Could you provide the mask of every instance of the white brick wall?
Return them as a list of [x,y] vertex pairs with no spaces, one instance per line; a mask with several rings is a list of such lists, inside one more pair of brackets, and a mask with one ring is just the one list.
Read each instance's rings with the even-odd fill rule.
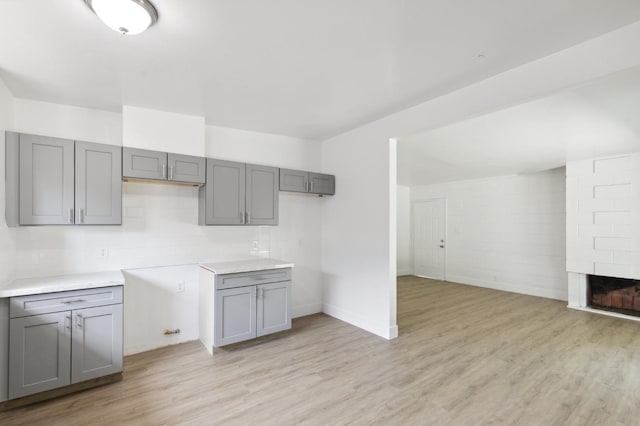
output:
[[615,157],[577,161],[567,163],[567,270],[574,273],[593,274],[626,278],[640,278],[640,152]]
[[565,268],[565,173],[563,167],[541,173],[491,178],[415,187],[410,188],[412,201],[433,198],[447,198],[447,279],[456,282],[563,300],[567,300],[567,276]]

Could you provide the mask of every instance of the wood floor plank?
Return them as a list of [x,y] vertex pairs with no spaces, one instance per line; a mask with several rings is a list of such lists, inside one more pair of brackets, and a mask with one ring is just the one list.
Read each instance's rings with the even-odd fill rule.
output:
[[399,337],[391,342],[322,314],[296,319],[291,331],[218,350],[211,357],[197,341],[126,357],[123,382],[0,413],[0,425],[60,425],[115,424],[148,425],[172,424],[357,425],[465,425],[492,424],[591,425],[640,423],[640,325],[636,322],[566,309],[565,302],[413,277],[403,277],[398,279],[398,309]]

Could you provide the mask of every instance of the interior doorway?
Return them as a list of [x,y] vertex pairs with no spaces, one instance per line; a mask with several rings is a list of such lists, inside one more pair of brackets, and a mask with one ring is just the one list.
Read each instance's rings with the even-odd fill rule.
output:
[[446,199],[433,199],[431,200],[423,200],[414,202],[412,211],[413,223],[413,238],[414,272],[417,276],[441,280],[446,280]]

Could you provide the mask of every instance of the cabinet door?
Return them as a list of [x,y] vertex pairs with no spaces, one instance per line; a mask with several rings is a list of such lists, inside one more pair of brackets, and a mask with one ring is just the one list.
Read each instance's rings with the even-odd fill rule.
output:
[[73,224],[74,194],[74,142],[70,140],[31,135],[20,134],[20,202],[20,224],[25,225]]
[[218,347],[256,337],[256,286],[242,287],[215,291],[214,324],[214,346]]
[[9,366],[9,398],[12,399],[56,388],[70,384],[70,363],[71,315],[70,311],[10,319]]
[[159,180],[166,180],[167,174],[167,153],[155,151],[124,147],[122,152],[123,160],[122,172],[124,178],[152,179]]
[[279,176],[279,191],[300,192],[308,193],[308,172],[295,170],[285,169],[280,169]]
[[73,311],[72,355],[71,360],[71,384],[123,371],[123,313],[121,304],[76,310]]
[[245,220],[245,164],[227,161],[211,159],[207,159],[207,181],[204,189],[205,195],[205,224],[210,225],[235,225],[244,224]]
[[279,201],[278,184],[279,168],[252,165],[246,164],[246,198],[247,224],[256,225],[278,225],[278,211]]
[[204,157],[191,156],[169,153],[168,156],[168,179],[171,181],[192,183],[201,184],[205,184],[206,168],[206,162]]
[[310,172],[309,175],[310,185],[309,183],[310,190],[309,192],[316,194],[329,195],[333,195],[335,192],[335,176],[331,175],[315,173]]
[[291,281],[266,284],[257,286],[257,320],[256,335],[260,336],[281,331],[286,330],[291,328],[290,299],[291,301]]
[[122,147],[77,141],[75,147],[75,224],[121,224],[121,205],[122,193],[121,189],[122,169]]

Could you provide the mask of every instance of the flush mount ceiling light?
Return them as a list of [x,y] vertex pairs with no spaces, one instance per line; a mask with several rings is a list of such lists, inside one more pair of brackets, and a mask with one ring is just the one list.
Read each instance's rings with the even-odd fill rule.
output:
[[100,19],[110,28],[125,35],[132,35],[141,33],[155,23],[158,18],[157,12],[153,5],[147,0],[84,0],[85,2]]

